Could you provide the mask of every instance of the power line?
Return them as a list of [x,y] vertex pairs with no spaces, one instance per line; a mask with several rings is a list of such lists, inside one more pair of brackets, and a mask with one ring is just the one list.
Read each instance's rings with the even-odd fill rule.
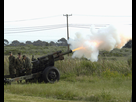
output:
[[16,30],[24,30],[35,29],[48,28],[62,26],[67,26],[64,24],[58,24],[54,25],[50,25],[38,26],[33,26],[29,27],[31,26],[27,27],[23,27],[13,28],[4,28],[4,30],[6,30],[10,31],[11,29],[11,31]]
[[[66,25],[63,25],[59,26],[49,26],[51,27],[42,26],[41,28],[37,28],[23,29],[8,29],[10,30],[4,29],[5,33],[5,34],[10,33],[18,33],[22,32],[20,33],[25,32],[30,32],[37,31],[48,30],[61,28],[66,27]],[[85,26],[72,25],[70,27],[84,28],[90,28]]]
[[74,26],[87,27],[92,27],[90,26],[95,25],[95,27],[104,27],[110,24],[69,24],[69,26]]
[[[28,27],[21,27],[12,29],[14,28],[10,28],[4,29],[4,34],[20,33],[31,32],[40,31],[49,30],[58,29],[66,27],[66,25],[64,24],[59,24],[57,25],[51,25],[41,26],[37,26],[29,27],[29,29],[26,28]],[[69,24],[69,27],[77,28],[90,29],[90,28],[92,24],[91,25],[89,24]],[[97,29],[103,27],[105,27],[110,24],[95,24],[95,28]]]
[[4,32],[4,34],[17,33],[32,32],[39,31],[48,30],[57,29],[67,27],[65,26],[61,27],[59,27],[49,28],[40,29],[32,30],[23,31],[19,31],[11,32],[13,31],[9,32]]
[[[12,34],[16,33],[20,33],[31,32],[42,31],[47,30],[51,30],[56,29],[65,28],[67,26],[65,26],[61,27],[49,28],[39,29],[33,30],[21,31],[17,31],[11,32],[13,31],[8,32],[4,32],[4,34],[8,35],[6,34],[10,34],[14,33]],[[73,27],[78,28],[82,28],[91,29],[88,27],[78,27],[74,26]]]
[[88,16],[92,17],[90,16],[95,17],[133,17],[129,15],[90,15],[78,14],[74,14],[74,16]]
[[[3,28],[7,30],[11,30],[24,29],[32,29],[39,28],[48,27],[61,26],[65,26],[67,24],[57,24],[55,25],[51,25],[37,26],[32,26],[24,27],[10,28]],[[75,25],[78,26],[92,26],[89,24],[68,24],[71,26]]]
[[[64,27],[67,25],[63,24],[58,24],[56,25],[49,25],[39,26],[25,27],[11,28],[4,28],[4,32],[5,31],[11,32],[10,31],[12,32],[13,31],[24,31],[31,30],[35,29],[33,30],[42,29],[48,28],[47,29],[59,27]],[[69,24],[70,27],[81,27],[79,28],[91,27],[92,24]],[[104,27],[109,24],[95,24],[96,27]]]
[[[90,15],[78,14],[74,14],[74,16],[84,16],[97,17],[131,17],[133,16],[127,15]],[[16,20],[10,21],[4,21],[4,23],[13,22],[18,22],[25,21],[36,20],[40,19],[51,18],[61,16],[61,14],[58,15],[50,16],[37,18],[27,19]]]
[[51,18],[60,16],[62,15],[56,15],[52,16],[44,17],[38,18],[26,19],[19,20],[9,21],[4,21],[4,23],[13,22],[18,22],[31,20],[43,19],[47,18]]
[[[15,28],[17,27],[11,28],[4,28],[4,30],[20,30],[31,29],[44,28],[48,27],[61,26],[65,26],[67,24],[57,24],[53,25],[49,25],[37,26],[33,26],[23,27],[19,27]],[[98,27],[104,27],[110,24],[69,24],[69,26],[89,26],[94,25]],[[130,25],[131,26],[133,24],[123,24],[126,25]]]

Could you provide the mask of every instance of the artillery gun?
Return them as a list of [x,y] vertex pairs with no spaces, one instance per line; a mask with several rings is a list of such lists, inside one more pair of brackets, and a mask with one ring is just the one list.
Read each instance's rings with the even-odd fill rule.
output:
[[65,55],[69,53],[72,53],[72,50],[70,50],[66,52],[61,53],[63,52],[62,51],[58,51],[51,54],[48,54],[44,56],[40,57],[36,59],[35,59],[33,55],[32,57],[32,74],[30,75],[25,75],[25,72],[22,76],[18,77],[14,77],[13,79],[14,74],[13,76],[7,75],[4,76],[4,84],[9,83],[7,84],[11,84],[11,82],[16,81],[30,79],[32,81],[38,81],[39,83],[44,81],[46,83],[51,82],[49,83],[54,83],[55,81],[59,81],[60,77],[60,73],[58,69],[55,67],[54,66],[54,62],[60,60],[64,60],[64,56],[62,55]]

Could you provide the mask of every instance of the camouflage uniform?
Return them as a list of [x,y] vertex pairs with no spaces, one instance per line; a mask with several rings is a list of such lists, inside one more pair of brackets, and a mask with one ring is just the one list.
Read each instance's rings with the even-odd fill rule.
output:
[[12,56],[9,56],[9,71],[10,75],[16,74],[15,63],[15,58],[12,54]]
[[[24,67],[26,71],[26,75],[30,75],[32,71],[31,63],[29,58],[24,55],[25,57],[24,63]],[[28,81],[31,82],[31,79],[27,79],[26,82],[27,84]]]
[[18,58],[16,60],[16,76],[18,77],[22,75],[22,73],[21,72],[24,66],[23,65],[23,60]]
[[32,68],[30,60],[27,56],[24,62],[24,67],[26,71],[26,75],[27,75],[31,74]]

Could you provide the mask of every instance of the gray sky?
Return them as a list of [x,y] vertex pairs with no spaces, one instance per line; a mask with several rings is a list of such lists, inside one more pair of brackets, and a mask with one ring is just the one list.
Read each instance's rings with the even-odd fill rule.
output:
[[[95,24],[110,24],[114,23],[127,24],[132,24],[132,0],[4,0],[4,39],[6,39],[10,41],[16,40],[23,41],[32,40],[30,41],[39,40],[57,40],[63,37],[67,39],[66,18],[63,14],[72,14],[72,16],[69,16],[69,25],[73,24],[74,27],[70,26],[69,28],[69,32],[70,38],[73,38],[76,32],[80,32],[84,34],[89,34],[90,30],[88,25]],[[83,28],[83,25],[87,25],[88,28]],[[53,29],[55,28],[60,28],[58,29]],[[50,26],[47,25],[52,25]]]

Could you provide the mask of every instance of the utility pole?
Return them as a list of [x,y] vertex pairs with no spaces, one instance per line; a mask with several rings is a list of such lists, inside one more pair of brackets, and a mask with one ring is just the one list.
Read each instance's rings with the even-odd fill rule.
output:
[[[69,14],[64,15],[63,13],[63,16],[66,16],[67,22],[67,40],[69,40],[69,34],[68,21],[68,16],[72,16],[72,14],[68,15]],[[69,43],[68,45],[68,52],[69,50]],[[69,57],[69,54],[68,55]]]

